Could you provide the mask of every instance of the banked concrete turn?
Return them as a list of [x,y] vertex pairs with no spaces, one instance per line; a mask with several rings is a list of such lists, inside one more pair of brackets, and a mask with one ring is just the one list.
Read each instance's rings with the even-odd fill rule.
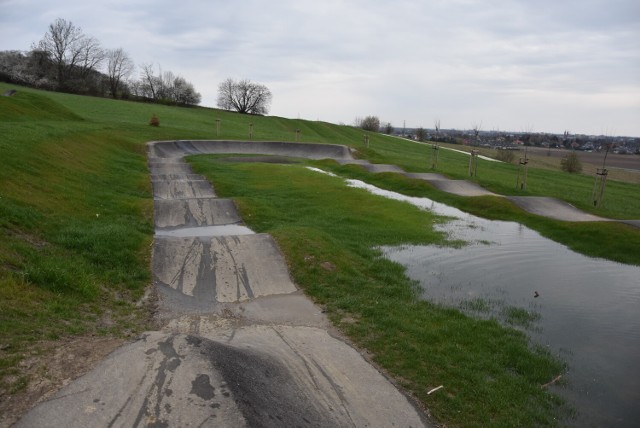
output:
[[139,340],[117,350],[91,372],[70,384],[51,399],[36,407],[19,422],[18,426],[58,427],[123,426],[326,427],[414,427],[430,425],[426,415],[353,348],[330,332],[332,328],[323,314],[292,282],[280,251],[270,235],[253,233],[244,227],[232,201],[217,198],[211,184],[193,172],[183,159],[185,154],[217,152],[270,154],[312,158],[350,158],[345,147],[283,144],[170,142],[149,144],[149,164],[154,192],[156,234],[153,246],[152,271],[160,302],[160,316],[166,322],[163,330],[145,333]]

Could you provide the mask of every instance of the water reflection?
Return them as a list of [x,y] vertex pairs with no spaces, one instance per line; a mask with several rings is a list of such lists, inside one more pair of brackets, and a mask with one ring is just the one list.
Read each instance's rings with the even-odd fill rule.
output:
[[408,276],[420,282],[425,299],[461,309],[476,316],[494,317],[524,330],[535,342],[547,346],[569,364],[569,388],[555,389],[576,407],[580,414],[574,424],[581,426],[636,426],[640,420],[640,268],[578,254],[517,223],[485,220],[428,199],[409,197],[377,188],[356,180],[348,180],[349,186],[367,189],[373,193],[410,203],[457,219],[436,227],[449,234],[451,239],[468,241],[469,245],[457,249],[434,246],[407,246],[382,248],[386,257],[407,267]]

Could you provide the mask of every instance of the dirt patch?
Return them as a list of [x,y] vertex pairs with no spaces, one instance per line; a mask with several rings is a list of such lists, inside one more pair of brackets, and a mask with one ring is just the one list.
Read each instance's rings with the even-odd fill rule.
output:
[[0,396],[0,428],[9,427],[14,423],[25,413],[37,404],[50,398],[60,389],[90,370],[107,355],[128,341],[122,338],[87,336],[55,341],[41,342],[34,346],[32,351],[25,353],[24,358],[20,363],[21,374],[28,377],[29,381],[27,386],[17,393]]
[[[37,404],[51,398],[54,394],[74,380],[89,372],[108,355],[119,347],[135,339],[139,330],[160,329],[161,324],[157,316],[158,297],[156,288],[151,286],[146,289],[145,295],[135,304],[144,311],[123,320],[118,317],[114,320],[112,311],[106,310],[102,317],[95,323],[97,327],[112,327],[133,322],[136,326],[135,330],[120,327],[118,337],[93,334],[38,342],[25,351],[18,351],[22,358],[18,365],[19,375],[12,380],[18,384],[25,378],[28,384],[15,393],[0,389],[0,428],[9,427]],[[115,300],[129,300],[128,296],[109,296]],[[3,347],[0,343],[0,352],[12,352],[9,346]]]

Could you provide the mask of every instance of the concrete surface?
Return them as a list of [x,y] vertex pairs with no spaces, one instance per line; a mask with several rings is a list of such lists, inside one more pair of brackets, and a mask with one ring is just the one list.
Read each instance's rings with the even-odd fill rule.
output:
[[221,323],[212,338],[174,332],[150,332],[137,341],[114,352],[93,371],[65,388],[64,393],[36,408],[18,423],[17,427],[162,426],[283,427],[307,426],[324,427],[360,427],[423,426],[423,421],[402,395],[351,347],[329,335],[325,330],[309,327],[271,326],[258,325],[237,328]]
[[153,142],[149,144],[149,159],[155,159],[180,158],[186,155],[197,154],[242,154],[283,156],[296,158],[319,159],[331,158],[336,159],[353,159],[350,150],[347,146],[324,144],[274,142],[250,141],[243,142],[239,141],[186,141]]
[[152,267],[155,282],[161,292],[172,295],[175,291],[194,299],[193,305],[198,308],[203,301],[218,302],[235,302],[272,294],[286,294],[297,290],[290,279],[286,265],[272,237],[266,234],[212,237],[179,238],[155,236]]
[[425,180],[432,184],[435,187],[442,191],[462,196],[496,196],[495,193],[488,191],[477,184],[466,180]]
[[623,223],[636,227],[640,228],[640,220],[620,220],[621,223]]
[[154,203],[154,214],[155,228],[163,230],[176,228],[193,227],[213,225],[221,225],[236,224],[241,222],[241,218],[238,214],[234,202],[228,199],[210,198],[193,198],[189,199],[172,199],[156,200]]
[[423,180],[428,181],[438,181],[449,180],[448,178],[441,174],[437,173],[405,173],[405,176],[410,178]]
[[530,213],[559,220],[575,222],[596,221],[609,221],[607,219],[588,214],[563,201],[554,198],[546,197],[523,197],[511,196],[507,198],[521,208]]

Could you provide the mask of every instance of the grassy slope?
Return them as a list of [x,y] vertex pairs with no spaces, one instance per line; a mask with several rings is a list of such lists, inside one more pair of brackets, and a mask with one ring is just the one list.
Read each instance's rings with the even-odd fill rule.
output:
[[[187,109],[84,97],[19,88],[15,97],[0,97],[0,157],[2,164],[0,171],[0,396],[25,385],[16,366],[29,345],[40,339],[83,334],[117,334],[144,328],[144,311],[134,306],[149,281],[148,260],[152,229],[152,203],[145,159],[144,141],[168,139],[205,139],[215,137],[215,118],[221,119],[221,138],[242,139],[248,137],[248,123],[254,123],[254,139],[293,141],[296,129],[301,129],[302,140],[350,145],[372,161],[395,163],[411,171],[427,170],[429,152],[426,146],[378,135],[372,135],[370,148],[363,147],[361,131],[324,123],[271,117],[251,117],[210,109]],[[423,194],[492,217],[520,218],[550,235],[571,241],[579,230],[578,244],[588,242],[586,253],[597,247],[609,256],[608,247],[632,254],[628,262],[639,263],[639,232],[625,227],[600,246],[588,233],[610,236],[608,225],[585,225],[562,224],[526,215],[511,206],[484,198],[463,199],[440,193],[427,185],[388,174],[370,175],[356,167],[341,167],[327,163],[338,172],[367,179],[381,186],[411,194]],[[600,215],[640,218],[639,188],[611,182],[608,189],[608,206]],[[540,189],[559,187],[554,192],[572,202],[577,198],[571,179],[588,191],[593,178],[542,173],[538,179],[534,172],[529,187],[535,189],[534,181],[552,179]],[[514,181],[515,169],[508,165],[480,162],[479,182],[492,186]],[[444,172],[453,177],[463,177],[466,170],[467,156],[443,151],[439,164]],[[147,125],[153,113],[159,117],[161,126],[157,129]],[[330,253],[341,254],[343,241],[330,244]],[[400,356],[391,354],[379,358],[392,366]],[[296,269],[296,276],[312,278],[317,272]],[[287,248],[287,233],[274,231],[283,246]],[[324,239],[303,228],[311,241]],[[621,241],[630,242],[629,251],[618,248]],[[11,87],[0,82],[0,94]],[[400,271],[391,271],[390,277],[400,276]],[[358,299],[344,295],[340,301]],[[501,190],[514,192],[505,184]],[[360,273],[346,270],[355,276]]]

